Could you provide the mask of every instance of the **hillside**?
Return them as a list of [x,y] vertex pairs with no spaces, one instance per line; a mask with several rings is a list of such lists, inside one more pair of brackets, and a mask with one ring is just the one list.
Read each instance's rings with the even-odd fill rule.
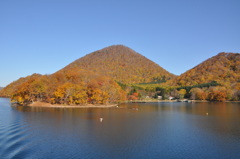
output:
[[195,85],[204,83],[208,83],[213,81],[217,81],[219,84],[226,85],[230,85],[236,83],[240,81],[240,54],[238,53],[219,53],[219,54],[213,57],[208,59],[195,67],[186,72],[174,79],[168,82],[169,85],[173,85],[186,86]]
[[[121,45],[114,45],[89,54],[75,61],[64,68],[51,75],[43,75],[35,74],[17,80],[13,82],[0,91],[0,96],[11,97],[12,100],[21,103],[30,103],[36,101],[40,101],[59,104],[85,104],[90,103],[94,104],[115,103],[125,99],[126,95],[125,93],[116,82],[125,83],[136,83],[159,82],[165,81],[176,76],[171,74],[155,63],[129,48]],[[79,90],[83,93],[78,94]]]
[[17,89],[18,87],[24,83],[29,80],[33,80],[42,76],[43,75],[37,74],[33,74],[31,75],[30,75],[26,77],[19,78],[19,79],[11,83],[2,89],[0,89],[1,90],[0,92],[0,96],[6,97],[10,97],[12,95],[13,91]]
[[[46,75],[34,74],[17,80],[0,90],[0,96],[7,97],[11,97],[11,100],[23,104],[29,104],[35,102],[44,102],[53,104],[72,105],[103,104],[116,103],[127,99],[133,100],[145,97],[150,97],[155,98],[159,96],[166,98],[171,96],[177,98],[188,97],[186,98],[205,100],[203,99],[220,101],[227,100],[240,100],[240,53],[220,53],[214,57],[210,58],[188,71],[177,77],[168,72],[158,65],[145,57],[127,47],[120,45],[114,45],[89,54],[75,61],[64,68],[50,75]],[[157,82],[168,81],[164,84],[160,84],[149,85],[149,82]],[[131,86],[124,84],[135,84]]]
[[160,81],[168,80],[176,76],[163,69],[157,64],[129,48],[121,45],[115,45],[96,51],[85,56],[73,62],[61,70],[60,71],[68,72],[70,70],[74,68],[83,69],[95,72],[99,74],[104,75],[111,77],[115,80],[122,83],[144,83]]
[[58,72],[51,75],[42,75],[34,74],[18,80],[10,84],[2,90],[0,92],[0,96],[11,97],[12,102],[17,102],[20,104],[28,105],[34,102],[42,102],[54,104],[73,105],[99,104],[116,103],[120,101],[125,100],[126,94],[117,83],[110,78],[105,76],[100,75],[93,72],[79,69],[77,70],[72,70],[68,72]]

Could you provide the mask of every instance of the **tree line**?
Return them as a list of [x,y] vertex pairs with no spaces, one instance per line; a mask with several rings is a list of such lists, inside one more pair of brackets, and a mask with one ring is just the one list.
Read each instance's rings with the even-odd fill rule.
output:
[[26,104],[38,101],[45,102],[53,104],[72,105],[98,104],[107,104],[120,102],[125,100],[126,94],[117,83],[108,77],[99,75],[88,71],[80,70],[73,70],[67,72],[61,71],[51,75],[33,75],[24,80],[19,84],[14,87],[10,92],[12,101],[21,104]]
[[164,85],[160,86],[155,84],[151,85],[133,85],[130,90],[128,94],[128,100],[137,100],[142,99],[143,101],[147,97],[158,99],[159,96],[162,100],[174,98],[175,99],[181,99],[186,98],[194,100],[201,100],[218,101],[222,101],[229,100],[236,101],[240,100],[240,83],[236,83],[231,86],[224,86],[219,84],[215,81],[213,81],[209,83],[200,84],[192,86],[176,87],[178,86],[168,86]]

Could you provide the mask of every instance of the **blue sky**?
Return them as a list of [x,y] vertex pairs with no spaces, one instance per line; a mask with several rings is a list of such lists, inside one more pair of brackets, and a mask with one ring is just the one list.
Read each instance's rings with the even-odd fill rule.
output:
[[118,44],[122,44],[129,47],[155,62],[170,72],[179,75],[220,52],[240,52],[240,0],[120,0],[15,0],[0,0],[0,7],[0,86],[5,86],[18,78],[33,74],[34,73],[51,74],[77,59],[87,54],[111,45]]

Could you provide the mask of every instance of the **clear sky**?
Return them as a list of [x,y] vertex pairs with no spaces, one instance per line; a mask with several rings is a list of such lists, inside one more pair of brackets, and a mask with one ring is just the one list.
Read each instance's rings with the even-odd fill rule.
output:
[[87,54],[111,45],[118,44],[122,44],[129,47],[155,62],[170,72],[179,75],[220,52],[240,52],[240,0],[0,0],[0,86],[5,86],[18,78],[33,74],[34,73],[51,74],[77,59]]

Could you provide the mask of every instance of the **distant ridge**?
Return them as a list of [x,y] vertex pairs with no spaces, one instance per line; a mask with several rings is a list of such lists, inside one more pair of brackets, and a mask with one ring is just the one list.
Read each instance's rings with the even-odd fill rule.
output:
[[217,55],[210,58],[193,68],[182,74],[176,78],[168,82],[169,85],[174,85],[187,86],[200,84],[215,81],[223,85],[229,85],[229,86],[240,81],[240,54],[238,53],[228,53],[222,52]]
[[95,72],[104,75],[112,77],[115,80],[122,83],[144,83],[153,82],[171,79],[176,76],[170,73],[157,64],[138,53],[131,49],[125,46],[121,45],[113,45],[94,52],[87,55],[75,61],[68,65],[60,71],[65,71],[65,72],[74,68],[83,69]]

